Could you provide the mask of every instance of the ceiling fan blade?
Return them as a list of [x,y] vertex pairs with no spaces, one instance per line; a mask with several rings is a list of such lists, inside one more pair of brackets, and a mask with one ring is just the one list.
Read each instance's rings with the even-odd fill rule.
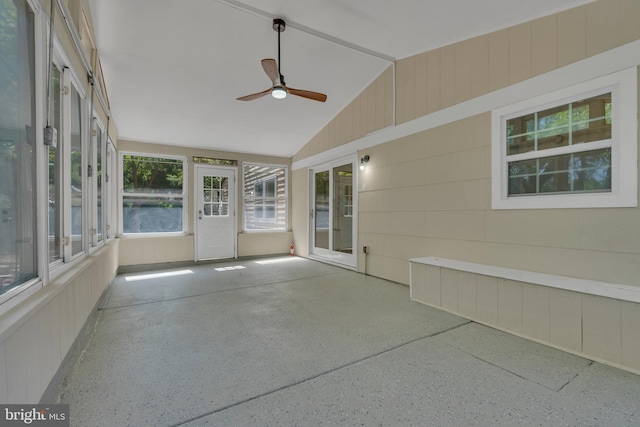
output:
[[252,94],[237,98],[237,100],[244,101],[248,101],[260,98],[266,95],[271,93],[272,89],[273,88],[270,88],[266,90],[265,91]]
[[327,95],[320,93],[311,91],[295,89],[290,87],[287,87],[289,93],[302,97],[313,100],[321,102],[325,102],[327,98]]
[[272,82],[275,82],[280,79],[280,75],[277,63],[274,59],[264,59],[261,61],[263,69]]

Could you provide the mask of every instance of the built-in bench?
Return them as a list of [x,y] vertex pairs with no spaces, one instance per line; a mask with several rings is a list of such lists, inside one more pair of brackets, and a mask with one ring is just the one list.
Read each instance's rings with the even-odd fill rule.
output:
[[453,313],[477,322],[601,362],[622,368],[640,374],[640,287],[618,284],[519,270],[436,257],[410,259],[410,295],[413,300]]

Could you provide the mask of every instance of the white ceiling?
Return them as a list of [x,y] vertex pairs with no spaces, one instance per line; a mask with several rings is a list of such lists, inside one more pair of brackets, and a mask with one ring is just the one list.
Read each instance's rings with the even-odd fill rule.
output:
[[[89,0],[96,30],[96,41],[104,73],[113,117],[121,139],[183,146],[291,157],[301,148],[390,64],[390,59],[399,59],[468,38],[593,1],[587,0],[213,0]],[[272,85],[259,63],[264,58],[277,58],[277,33],[272,28],[273,17],[285,18],[287,29],[281,34],[282,50],[281,71],[288,86],[325,93],[328,97],[326,104],[292,96],[279,101],[268,96],[249,102],[236,101],[238,97],[267,89]]]

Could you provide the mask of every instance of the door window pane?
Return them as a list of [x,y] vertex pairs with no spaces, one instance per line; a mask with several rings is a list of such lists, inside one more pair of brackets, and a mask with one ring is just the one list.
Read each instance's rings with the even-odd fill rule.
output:
[[25,1],[0,0],[0,8],[3,12],[0,21],[0,63],[2,67],[0,71],[0,294],[20,285],[37,276],[36,237],[36,188],[35,169],[36,163],[35,148],[36,132],[35,113],[34,17]]
[[352,197],[353,179],[353,172],[352,163],[333,168],[333,203],[333,250],[345,253],[352,253],[353,231],[353,218],[352,211],[353,201]]
[[315,173],[315,190],[314,217],[315,247],[326,249],[329,249],[329,207],[330,203],[329,184],[329,178],[330,176],[328,171]]
[[203,215],[208,217],[215,216],[229,216],[229,180],[227,177],[211,176],[204,176],[202,188],[203,188],[202,201],[204,211]]

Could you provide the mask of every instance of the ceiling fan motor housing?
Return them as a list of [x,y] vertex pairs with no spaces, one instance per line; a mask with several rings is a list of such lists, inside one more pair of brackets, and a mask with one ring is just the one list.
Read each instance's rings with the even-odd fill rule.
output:
[[278,32],[282,32],[285,30],[286,24],[284,20],[279,18],[277,18],[273,20],[273,29]]

